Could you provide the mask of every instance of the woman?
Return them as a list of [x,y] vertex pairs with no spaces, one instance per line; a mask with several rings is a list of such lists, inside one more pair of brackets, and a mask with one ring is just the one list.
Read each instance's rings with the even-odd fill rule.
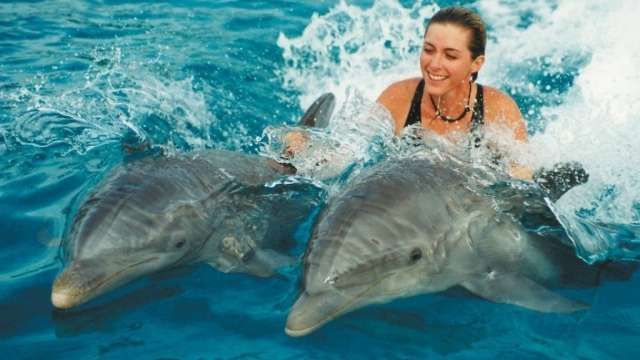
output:
[[[382,105],[390,112],[394,123],[395,134],[400,135],[406,126],[418,123],[435,133],[452,138],[468,137],[471,148],[481,147],[484,127],[488,125],[495,125],[507,129],[511,137],[520,142],[527,142],[526,125],[516,104],[509,96],[494,88],[477,84],[475,80],[485,61],[486,32],[484,23],[476,13],[462,7],[449,7],[438,11],[431,19],[425,32],[420,62],[422,77],[403,80],[393,84],[383,91],[377,100]],[[303,132],[293,131],[284,136],[285,156],[291,157],[306,147],[308,138]],[[531,179],[532,171],[524,166],[510,162],[507,170],[512,176],[523,179]]]
[[[507,135],[517,142],[525,143],[527,139],[526,126],[518,107],[511,97],[494,88],[474,83],[485,61],[486,30],[483,21],[476,13],[462,7],[449,7],[438,11],[430,20],[425,32],[420,62],[422,77],[403,80],[393,84],[383,91],[377,101],[391,113],[395,134],[400,135],[406,126],[419,123],[422,127],[449,138],[467,139],[467,145],[472,149],[483,146],[483,128],[493,125],[507,130]],[[511,176],[525,180],[533,179],[551,200],[556,200],[572,187],[588,182],[589,176],[579,163],[556,163],[551,169],[539,168],[534,174],[528,167],[511,162],[505,165]],[[307,146],[308,135],[300,131],[292,131],[285,135],[285,156],[292,157]]]
[[[481,143],[483,127],[487,125],[497,125],[507,129],[512,137],[519,142],[527,142],[526,125],[516,104],[509,96],[492,87],[484,86],[474,83],[477,76],[485,61],[486,30],[483,22],[479,15],[467,9],[459,7],[448,7],[440,10],[431,18],[425,32],[420,62],[422,77],[403,80],[393,84],[383,91],[377,101],[389,110],[394,122],[395,133],[399,135],[405,127],[417,123],[436,133],[450,137],[461,134],[468,134],[470,147],[479,147]],[[531,170],[523,166],[511,163],[508,170],[512,176],[524,179],[531,179]]]

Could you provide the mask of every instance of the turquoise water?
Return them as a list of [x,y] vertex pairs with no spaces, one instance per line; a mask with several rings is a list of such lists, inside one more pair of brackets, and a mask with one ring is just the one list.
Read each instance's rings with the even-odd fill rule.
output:
[[[216,147],[252,153],[264,151],[264,129],[294,123],[311,100],[325,91],[335,91],[342,108],[358,97],[372,101],[389,81],[417,74],[417,48],[424,19],[434,10],[430,1],[185,1],[147,2],[68,0],[0,3],[0,353],[3,358],[120,358],[130,356],[146,358],[490,358],[637,358],[640,354],[640,296],[638,275],[626,282],[606,283],[595,289],[565,291],[593,305],[589,311],[573,315],[541,314],[451,293],[416,297],[356,311],[301,339],[288,338],[283,332],[287,311],[296,298],[300,267],[287,269],[278,277],[263,280],[237,274],[222,274],[203,264],[181,268],[143,278],[81,309],[66,312],[54,311],[49,301],[51,284],[62,266],[59,245],[83,197],[114,167],[123,161],[122,145],[149,144],[170,154]],[[637,135],[640,131],[637,74],[632,61],[640,56],[639,46],[624,30],[636,13],[632,2],[618,1],[582,5],[549,1],[526,4],[511,2],[463,2],[480,10],[490,26],[489,60],[479,80],[513,94],[527,120],[534,150],[521,155],[537,166],[564,160],[580,160],[591,175],[589,184],[573,190],[552,206],[585,260],[639,258],[640,192]],[[309,229],[300,229],[296,239],[303,248]],[[597,25],[583,20],[598,17]]]

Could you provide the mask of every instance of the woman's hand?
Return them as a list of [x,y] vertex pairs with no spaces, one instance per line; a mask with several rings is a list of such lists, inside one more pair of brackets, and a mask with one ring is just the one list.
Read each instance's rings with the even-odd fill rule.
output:
[[284,157],[293,158],[297,152],[298,153],[304,150],[307,146],[309,139],[309,135],[304,131],[298,130],[294,130],[287,133],[283,136],[283,142],[284,148],[283,153]]
[[531,181],[532,179],[533,171],[529,167],[521,165],[514,163],[510,163],[508,167],[508,172],[510,176],[521,180]]

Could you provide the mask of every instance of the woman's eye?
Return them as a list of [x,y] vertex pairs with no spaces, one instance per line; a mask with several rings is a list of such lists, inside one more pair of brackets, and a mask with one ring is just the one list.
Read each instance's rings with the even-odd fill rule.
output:
[[448,55],[446,55],[446,58],[450,60],[456,60],[457,58],[456,56]]

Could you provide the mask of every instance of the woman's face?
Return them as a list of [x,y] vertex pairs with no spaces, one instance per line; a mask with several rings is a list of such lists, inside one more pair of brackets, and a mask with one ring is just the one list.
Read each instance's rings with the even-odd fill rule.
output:
[[426,84],[425,89],[428,93],[434,96],[440,96],[461,85],[468,83],[471,73],[478,72],[484,61],[484,55],[473,60],[468,46],[471,38],[471,31],[457,25],[436,23],[429,26],[424,38],[422,53],[420,59],[422,74]]

